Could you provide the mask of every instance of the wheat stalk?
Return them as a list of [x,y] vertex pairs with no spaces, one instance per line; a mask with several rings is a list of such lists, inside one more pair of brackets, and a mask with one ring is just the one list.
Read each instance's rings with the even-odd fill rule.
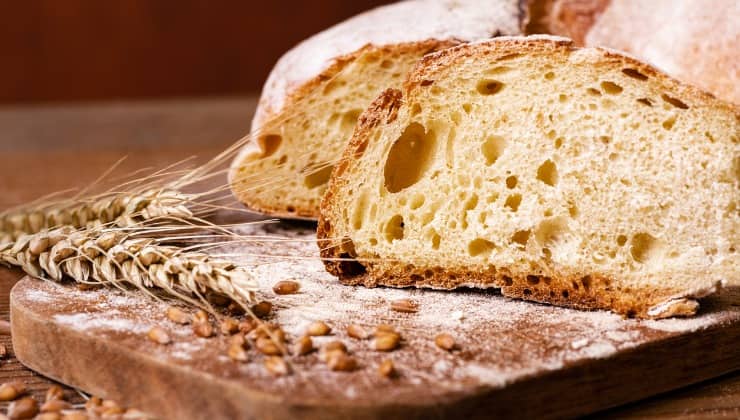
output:
[[58,203],[31,208],[0,213],[0,243],[13,242],[25,234],[34,234],[46,229],[68,226],[75,228],[93,228],[104,226],[126,227],[139,225],[143,222],[156,219],[187,219],[193,216],[192,212],[186,205],[191,200],[191,196],[172,189],[153,189],[142,192],[111,194],[94,199],[82,200],[72,204]]
[[172,246],[162,245],[152,238],[133,238],[119,230],[110,229],[98,230],[75,230],[69,226],[29,235],[23,235],[14,243],[0,245],[0,263],[20,267],[28,274],[40,278],[60,281],[66,276],[79,283],[112,285],[120,287],[130,285],[145,291],[160,290],[176,298],[199,305],[205,302],[204,296],[207,291],[227,296],[244,307],[249,302],[253,302],[258,285],[249,272],[229,261],[212,257],[204,253],[188,251]]

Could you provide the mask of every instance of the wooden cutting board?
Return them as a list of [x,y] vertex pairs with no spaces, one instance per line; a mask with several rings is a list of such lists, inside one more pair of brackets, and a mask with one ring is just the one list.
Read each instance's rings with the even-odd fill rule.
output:
[[[740,290],[731,290],[702,302],[702,310],[696,318],[653,321],[626,320],[608,312],[584,312],[507,299],[491,291],[466,290],[453,292],[352,287],[342,286],[322,269],[310,227],[276,224],[243,226],[241,233],[251,235],[279,235],[290,240],[256,242],[235,248],[245,264],[251,264],[262,286],[263,296],[275,305],[273,319],[285,328],[289,338],[299,337],[311,321],[322,320],[334,327],[331,337],[316,337],[316,345],[340,338],[361,364],[356,372],[331,372],[316,354],[289,358],[294,373],[277,379],[264,370],[261,356],[251,349],[249,363],[237,363],[226,357],[227,337],[219,336],[208,339],[195,337],[190,327],[175,325],[164,316],[168,303],[112,289],[81,291],[72,285],[63,285],[27,278],[19,282],[11,292],[11,316],[13,343],[18,359],[30,368],[72,386],[166,418],[448,418],[533,417],[550,418],[588,414],[740,369]],[[402,348],[389,354],[371,350],[369,341],[350,339],[344,331],[350,322],[371,328],[379,323],[394,324],[403,336]],[[275,296],[270,287],[277,281],[291,278],[301,282],[300,294]],[[461,348],[451,353],[436,348],[432,338],[441,331],[455,335]],[[170,345],[158,345],[146,339],[147,330],[156,325],[166,329],[174,339]],[[417,313],[392,312],[389,301],[407,297],[420,305]],[[393,360],[400,375],[394,379],[381,378],[376,367],[386,357]]]

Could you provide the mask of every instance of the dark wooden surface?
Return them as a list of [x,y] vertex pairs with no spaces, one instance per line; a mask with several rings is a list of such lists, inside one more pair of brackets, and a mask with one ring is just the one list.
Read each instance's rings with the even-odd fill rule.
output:
[[[0,108],[0,209],[16,205],[48,193],[89,183],[123,155],[130,156],[117,173],[148,166],[162,166],[195,154],[206,159],[245,134],[255,99],[112,104],[97,104],[69,107],[42,107]],[[604,413],[599,413],[598,418],[740,418],[740,372],[730,375]],[[16,378],[25,381],[31,390],[41,395],[51,382],[24,368],[11,355],[0,364],[0,383]],[[12,284],[21,277],[22,273],[2,268],[0,272],[0,319],[8,320],[8,293]],[[2,336],[0,341],[10,349],[10,337]]]
[[0,16],[0,51],[4,55],[0,72],[0,102],[24,102],[182,96],[187,95],[232,95],[258,92],[275,61],[288,49],[303,39],[352,15],[390,0],[322,0],[304,1],[282,0],[271,1],[221,0],[216,2],[197,0],[136,0],[116,1],[80,0],[3,1]]

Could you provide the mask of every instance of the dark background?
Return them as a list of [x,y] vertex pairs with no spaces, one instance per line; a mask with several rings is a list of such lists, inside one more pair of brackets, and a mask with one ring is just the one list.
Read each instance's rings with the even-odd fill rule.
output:
[[0,103],[17,103],[204,96],[235,96],[258,92],[275,61],[289,48],[310,35],[359,12],[392,1],[372,0],[257,1],[243,0],[9,0],[0,2]]

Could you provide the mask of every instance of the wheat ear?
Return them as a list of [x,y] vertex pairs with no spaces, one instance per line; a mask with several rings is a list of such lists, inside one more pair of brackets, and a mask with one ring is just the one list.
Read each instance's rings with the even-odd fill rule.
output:
[[28,209],[21,209],[0,214],[0,243],[13,242],[25,234],[34,234],[46,229],[68,226],[75,228],[94,228],[107,225],[122,227],[135,226],[149,220],[165,218],[187,219],[192,217],[192,211],[185,205],[191,201],[191,196],[174,190],[166,189],[152,189],[143,192],[133,193],[110,194],[94,199],[81,201],[70,205],[59,203]]
[[215,258],[203,253],[184,251],[180,248],[158,244],[155,240],[131,238],[118,230],[76,230],[70,227],[21,236],[15,243],[0,245],[0,263],[19,267],[32,276],[59,281],[66,276],[80,283],[120,286],[129,285],[150,292],[160,290],[174,297],[199,305],[203,303],[205,293],[212,292],[227,296],[246,308],[247,303],[253,302],[258,285],[249,272],[229,261]]

